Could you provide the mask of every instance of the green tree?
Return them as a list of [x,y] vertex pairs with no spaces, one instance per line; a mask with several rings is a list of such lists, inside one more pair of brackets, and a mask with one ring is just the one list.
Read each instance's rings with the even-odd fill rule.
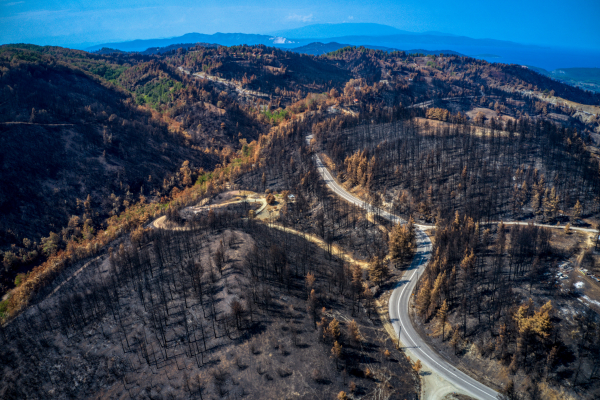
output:
[[60,239],[59,235],[53,232],[50,232],[49,236],[41,239],[43,252],[48,257],[53,255],[57,252],[59,243],[60,243]]

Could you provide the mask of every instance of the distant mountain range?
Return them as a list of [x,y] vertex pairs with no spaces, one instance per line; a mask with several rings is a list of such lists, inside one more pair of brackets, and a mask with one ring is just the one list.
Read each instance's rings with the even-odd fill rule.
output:
[[322,39],[335,37],[354,36],[379,36],[402,35],[425,35],[448,36],[454,36],[456,35],[432,31],[417,33],[398,29],[391,26],[373,23],[341,23],[337,24],[314,24],[298,28],[271,32],[271,35],[301,39]]
[[[219,46],[218,44],[204,43],[180,43],[162,47],[152,47],[140,52],[134,52],[146,55],[159,54],[163,54],[181,48],[187,49],[191,47],[200,46],[208,48],[215,48]],[[107,54],[122,53],[126,53],[128,52],[117,49],[105,47],[98,50],[92,52],[98,54]]]
[[[221,45],[228,46],[243,44],[252,45],[263,44],[271,46],[285,44],[285,39],[266,35],[235,33],[216,33],[211,35],[196,33],[190,33],[177,37],[158,39],[148,39],[128,41],[102,44],[86,48],[85,51],[96,51],[105,48],[109,48],[124,51],[133,52],[141,52],[151,48],[161,48],[178,44],[201,43],[216,43]],[[280,39],[281,44],[275,39]]]
[[[320,55],[329,53],[352,45],[346,44],[342,44],[335,42],[326,43],[314,42],[307,45],[289,49],[292,51],[299,53],[315,55]],[[463,54],[449,50],[434,50],[413,49],[409,50],[402,50],[410,54],[423,54],[427,55],[432,54],[438,55],[440,54],[464,56]],[[388,52],[401,50],[399,49],[380,46],[366,45],[364,47],[376,50],[388,51]]]
[[307,47],[303,50],[293,50],[310,54],[321,54],[328,52],[318,47],[331,48],[335,47],[332,43],[381,49],[396,49],[413,52],[417,49],[423,53],[435,53],[443,52],[469,55],[493,62],[512,63],[524,65],[532,65],[551,70],[561,67],[600,67],[600,51],[572,49],[554,49],[493,39],[478,39],[437,32],[414,33],[400,30],[393,27],[379,24],[345,23],[343,24],[317,24],[289,30],[277,31],[269,35],[237,33],[216,33],[211,35],[198,33],[189,33],[181,36],[169,38],[139,40],[102,44],[86,48],[87,51],[96,51],[107,48],[123,51],[143,52],[153,48],[163,48],[175,45],[201,43],[210,43],[228,46],[244,44],[249,45],[266,45],[286,49],[295,49]]
[[[452,46],[485,48],[522,47],[519,43],[489,39],[478,39],[432,32],[428,33],[414,33],[402,31],[394,28],[376,24],[342,24],[344,29],[339,28],[326,30],[324,25],[315,25],[288,31],[279,31],[290,35],[269,35],[234,33],[216,33],[212,35],[193,33],[171,38],[138,40],[122,42],[102,44],[86,48],[87,51],[97,51],[104,47],[125,51],[143,51],[152,47],[159,48],[181,43],[217,43],[221,45],[228,46],[243,44],[252,45],[261,44],[286,48],[298,47],[315,42],[330,42],[347,43],[351,45],[359,45],[385,47],[397,49],[417,48],[434,46],[431,50],[439,46],[448,47]],[[337,36],[323,37],[325,32],[331,32]],[[314,33],[316,37],[310,37],[309,33]],[[375,32],[369,35],[364,32]],[[300,36],[292,36],[295,32]],[[376,26],[372,30],[371,26]]]
[[293,29],[281,30],[270,33],[275,36],[290,37],[298,39],[318,39],[356,35],[375,36],[381,36],[401,34],[412,34],[411,32],[405,31],[386,25],[371,23],[346,23],[342,24],[315,24]]

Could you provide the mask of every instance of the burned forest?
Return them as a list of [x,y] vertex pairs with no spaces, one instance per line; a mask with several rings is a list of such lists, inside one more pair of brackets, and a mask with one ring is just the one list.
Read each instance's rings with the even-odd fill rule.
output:
[[600,95],[567,85],[522,66],[493,63],[455,53],[434,55],[347,45],[318,57],[263,45],[224,46],[200,43],[130,52],[105,49],[95,52],[22,44],[0,45],[0,230],[0,399],[331,399],[344,400],[437,399],[586,400],[600,397]]

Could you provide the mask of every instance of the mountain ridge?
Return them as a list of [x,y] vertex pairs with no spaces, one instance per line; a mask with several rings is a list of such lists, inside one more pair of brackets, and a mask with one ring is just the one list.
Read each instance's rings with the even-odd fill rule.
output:
[[371,36],[383,36],[393,34],[417,34],[412,32],[398,29],[392,26],[374,23],[341,23],[337,24],[312,24],[297,28],[280,30],[270,32],[271,35],[282,36],[299,39],[320,39],[360,34]]
[[[335,51],[345,47],[356,47],[348,44],[343,44],[336,42],[323,43],[321,42],[313,42],[304,46],[288,49],[292,51],[300,53],[315,55],[320,55]],[[375,50],[380,50],[389,52],[394,51],[403,51],[409,54],[414,54],[437,55],[442,54],[464,56],[466,55],[450,50],[431,50],[417,49],[403,50],[395,48],[385,47],[381,46],[365,45],[363,47]]]

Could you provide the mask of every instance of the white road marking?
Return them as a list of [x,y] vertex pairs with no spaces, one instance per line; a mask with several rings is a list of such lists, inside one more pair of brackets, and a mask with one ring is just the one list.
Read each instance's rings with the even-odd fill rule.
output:
[[[491,399],[496,399],[498,394],[493,390],[484,385],[465,374],[461,371],[457,370],[438,355],[439,361],[435,359],[424,350],[425,349],[432,351],[423,340],[419,346],[406,327],[409,327],[416,333],[409,318],[407,325],[406,321],[402,322],[400,311],[403,298],[406,304],[406,308],[404,318],[408,318],[408,307],[410,295],[404,299],[407,286],[415,286],[414,277],[421,267],[425,268],[430,257],[431,247],[431,243],[422,228],[430,228],[430,226],[420,225],[415,225],[420,241],[417,252],[419,259],[418,264],[405,285],[400,291],[397,303],[397,308],[398,318],[393,318],[396,322],[396,326],[403,327],[405,334],[415,347],[411,350],[419,357],[425,357],[431,361],[427,363],[432,367],[431,363],[438,366],[431,369],[437,370],[438,374],[450,382],[472,394],[480,398]],[[314,157],[317,168],[320,174],[328,186],[338,195],[351,203],[363,208],[368,211],[377,211],[377,209],[369,204],[355,197],[349,193],[339,185],[317,155],[316,153]],[[400,217],[382,210],[380,210],[383,217],[393,222],[402,223],[403,221]],[[439,369],[454,377],[454,379],[444,375]],[[312,137],[310,134],[306,139],[309,144]],[[399,289],[398,287],[394,291],[395,293]],[[390,314],[393,312],[390,306]],[[393,324],[395,330],[397,331],[395,324]],[[405,275],[411,273],[407,271]],[[477,393],[472,393],[474,389]],[[424,242],[430,242],[425,245]],[[446,368],[443,364],[447,364]]]

